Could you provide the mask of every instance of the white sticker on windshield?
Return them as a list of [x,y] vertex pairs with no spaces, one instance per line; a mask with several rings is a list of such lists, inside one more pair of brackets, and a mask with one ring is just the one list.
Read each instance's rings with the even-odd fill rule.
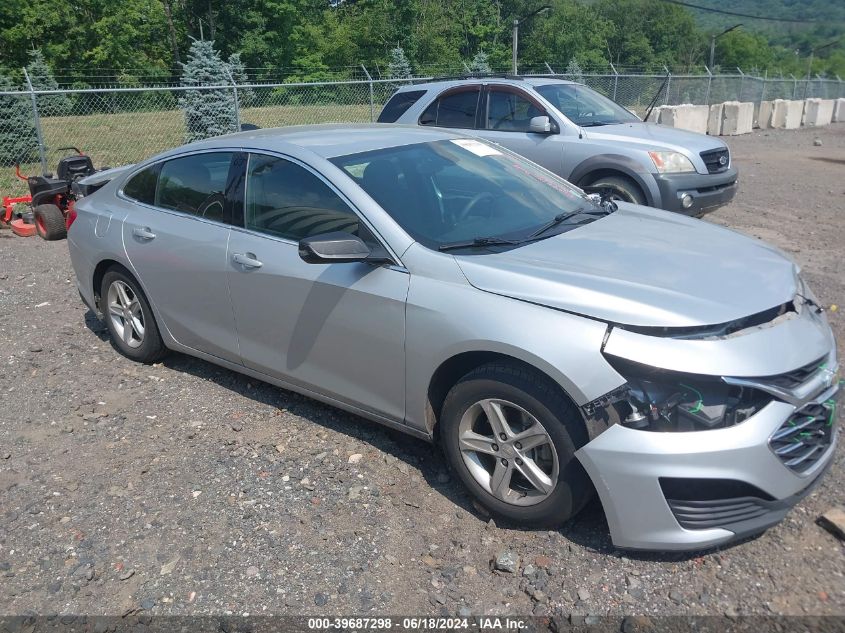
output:
[[473,139],[449,139],[455,144],[469,151],[478,156],[491,156],[502,155],[502,152],[486,144]]

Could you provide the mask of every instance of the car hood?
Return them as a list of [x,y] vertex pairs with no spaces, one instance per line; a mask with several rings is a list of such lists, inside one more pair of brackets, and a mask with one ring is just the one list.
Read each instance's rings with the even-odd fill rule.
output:
[[722,324],[784,304],[794,297],[796,290],[796,266],[778,250],[765,243],[704,221],[645,207],[620,203],[618,212],[556,236],[498,253],[455,256],[469,283],[480,290],[588,316],[609,322],[634,326],[683,327]]
[[668,149],[685,153],[690,156],[694,156],[704,151],[727,147],[722,141],[709,136],[689,131],[646,122],[632,122],[621,124],[582,128],[585,136],[589,139],[628,143],[642,146],[646,149]]

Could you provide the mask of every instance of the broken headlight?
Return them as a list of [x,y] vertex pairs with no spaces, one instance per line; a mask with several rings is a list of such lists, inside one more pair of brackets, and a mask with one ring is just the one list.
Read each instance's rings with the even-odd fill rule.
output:
[[719,376],[708,376],[668,371],[608,356],[607,360],[627,381],[624,389],[617,390],[610,406],[614,409],[620,423],[626,427],[650,431],[679,432],[698,431],[731,427],[746,420],[771,401],[772,397],[757,389],[726,384]]

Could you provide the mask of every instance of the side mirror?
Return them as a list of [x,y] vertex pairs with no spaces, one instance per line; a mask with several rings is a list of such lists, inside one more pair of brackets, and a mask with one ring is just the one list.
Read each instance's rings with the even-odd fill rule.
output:
[[530,131],[534,133],[547,134],[552,133],[552,127],[551,122],[548,116],[542,115],[544,116],[537,116],[530,119]]
[[327,233],[301,239],[298,246],[298,252],[301,259],[307,263],[315,264],[322,263],[346,263],[367,261],[371,254],[371,250],[360,238],[349,233],[341,231]]

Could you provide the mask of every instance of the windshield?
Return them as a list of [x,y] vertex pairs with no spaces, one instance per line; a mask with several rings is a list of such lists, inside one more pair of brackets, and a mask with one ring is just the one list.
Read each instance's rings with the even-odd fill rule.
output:
[[501,239],[524,240],[558,216],[579,211],[592,212],[597,208],[581,192],[562,179],[520,157],[477,140],[469,139],[454,139],[401,146],[334,158],[333,162],[348,174],[416,240],[433,249],[469,240]]
[[575,124],[584,127],[616,124],[640,121],[637,117],[627,110],[613,101],[585,86],[577,84],[548,84],[535,87],[539,93]]

